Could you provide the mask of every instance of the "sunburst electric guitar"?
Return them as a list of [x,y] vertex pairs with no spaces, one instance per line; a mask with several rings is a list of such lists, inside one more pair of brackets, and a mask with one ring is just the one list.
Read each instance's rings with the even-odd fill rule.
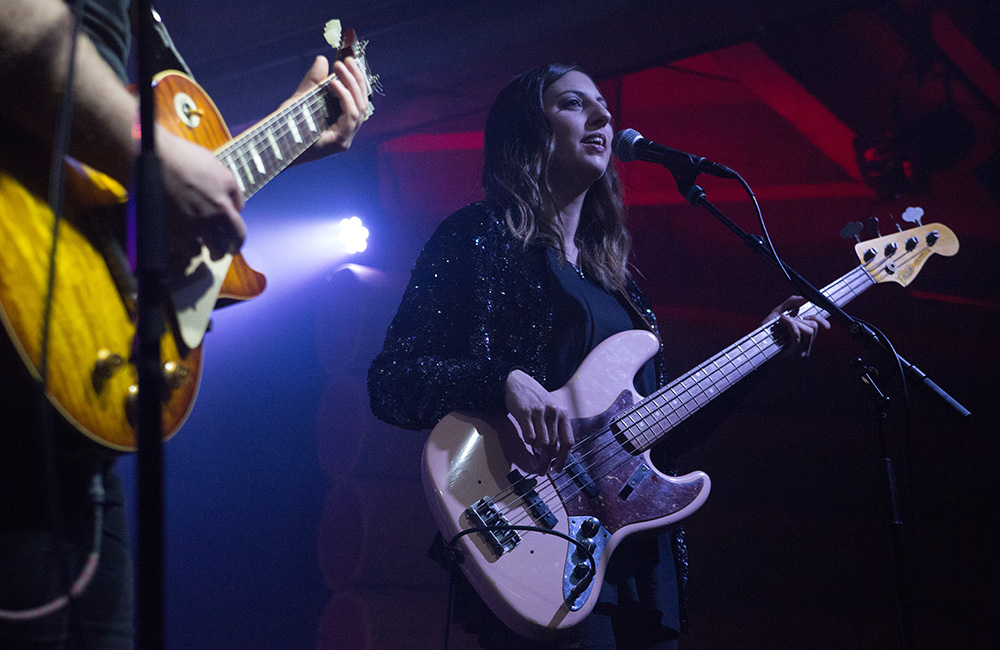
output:
[[[94,441],[120,451],[135,450],[137,372],[133,362],[133,341],[136,331],[135,283],[112,223],[122,223],[124,190],[110,178],[71,160],[67,162],[67,206],[59,227],[47,345],[46,395],[63,417]],[[340,115],[340,107],[328,89],[334,75],[234,139],[208,94],[184,73],[169,70],[154,77],[157,122],[176,135],[213,150],[220,162],[231,170],[248,199],[313,144]],[[45,165],[26,164],[23,159],[37,156],[26,150],[21,160],[6,154],[0,166],[0,317],[9,338],[33,377],[40,378],[50,253],[55,227],[46,198]],[[251,299],[264,291],[265,277],[248,266],[240,254],[213,261],[205,248],[192,260],[183,276],[171,281],[168,327],[160,342],[164,381],[162,438],[167,439],[178,430],[194,406],[202,365],[202,339],[216,303]],[[364,50],[367,42],[356,39],[353,29],[340,33],[339,21],[328,22],[325,35],[340,57],[354,56],[367,79],[369,94],[378,84],[368,67]]]
[[[570,413],[576,442],[564,471],[532,476],[525,448],[509,442],[516,439],[514,419],[453,412],[434,428],[423,450],[423,484],[436,523],[447,541],[457,537],[463,571],[483,599],[506,625],[527,637],[543,637],[579,623],[594,607],[610,555],[623,539],[633,533],[665,526],[690,515],[707,499],[711,480],[701,471],[677,477],[662,474],[651,464],[649,449],[684,420],[782,350],[785,333],[773,319],[648,397],[639,396],[632,383],[637,370],[658,351],[659,341],[651,332],[634,330],[614,335],[594,348],[567,384],[552,394],[555,400]],[[823,294],[841,306],[877,283],[894,282],[907,286],[932,254],[955,255],[960,245],[950,229],[936,224],[917,227],[855,246],[863,264],[823,289]],[[800,316],[825,312],[808,302],[797,310]],[[550,533],[524,530],[527,525]]]

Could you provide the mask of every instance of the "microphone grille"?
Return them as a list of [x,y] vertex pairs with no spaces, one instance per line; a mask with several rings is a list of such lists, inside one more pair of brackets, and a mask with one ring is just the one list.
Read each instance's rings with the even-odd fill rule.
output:
[[634,148],[637,141],[642,138],[641,134],[633,129],[629,128],[617,132],[614,136],[612,142],[612,151],[617,158],[623,162],[632,161],[636,159]]

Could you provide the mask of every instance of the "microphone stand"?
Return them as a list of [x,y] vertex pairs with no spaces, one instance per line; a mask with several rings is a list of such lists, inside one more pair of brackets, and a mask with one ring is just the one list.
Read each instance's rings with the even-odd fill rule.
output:
[[[843,325],[854,339],[883,356],[893,366],[899,366],[914,381],[936,397],[956,415],[966,418],[970,413],[922,372],[886,346],[868,326],[847,314],[793,269],[776,257],[761,237],[747,233],[707,199],[704,190],[694,183],[699,171],[693,163],[689,170],[668,169],[674,177],[679,191],[692,206],[704,208],[744,241],[747,246],[785,274],[797,292],[812,303],[828,312],[833,320]],[[915,650],[915,624],[913,616],[913,601],[904,572],[902,522],[899,510],[899,498],[892,460],[888,452],[884,423],[888,417],[887,408],[889,400],[877,386],[875,379],[878,374],[874,368],[860,363],[860,358],[855,364],[861,366],[862,383],[870,390],[881,462],[885,469],[884,479],[891,539],[890,548],[894,596],[896,601],[898,630],[901,650]]]
[[138,408],[137,459],[138,488],[137,596],[137,649],[157,650],[165,647],[164,600],[164,508],[161,403],[164,387],[160,355],[160,339],[164,330],[164,313],[166,262],[166,233],[161,166],[155,147],[155,121],[152,83],[155,58],[153,53],[156,36],[150,0],[136,0],[138,29],[137,40],[141,140],[136,179],[138,318],[137,329]]

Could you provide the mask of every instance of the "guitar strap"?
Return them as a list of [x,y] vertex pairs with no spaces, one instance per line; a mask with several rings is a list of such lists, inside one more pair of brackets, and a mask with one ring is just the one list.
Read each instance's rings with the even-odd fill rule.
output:
[[616,297],[629,314],[635,325],[639,326],[643,329],[648,330],[659,338],[659,334],[653,324],[647,320],[643,313],[634,303],[628,294],[624,289],[619,289]]
[[[157,38],[153,44],[153,58],[156,71],[171,70],[178,70],[193,78],[195,77],[174,44],[165,25],[157,11],[151,7],[154,28]],[[130,10],[134,34],[138,34],[137,9],[137,3],[132,3]]]

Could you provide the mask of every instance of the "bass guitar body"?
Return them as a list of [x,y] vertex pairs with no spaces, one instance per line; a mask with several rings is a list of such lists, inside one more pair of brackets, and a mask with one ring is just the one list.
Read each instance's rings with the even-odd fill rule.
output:
[[[595,606],[610,555],[623,539],[633,533],[664,526],[692,514],[708,498],[710,477],[699,471],[678,478],[661,473],[651,464],[648,451],[640,451],[616,437],[609,422],[639,399],[632,386],[636,371],[658,350],[658,338],[646,331],[629,331],[610,338],[594,349],[571,379],[553,395],[571,415],[576,443],[565,471],[537,474],[527,448],[510,443],[517,439],[513,420],[505,417],[488,418],[464,413],[450,413],[433,430],[424,449],[423,468],[424,488],[435,519],[446,541],[471,528],[479,531],[458,537],[462,570],[498,617],[520,634],[534,638],[549,636],[581,622]],[[527,525],[551,532],[518,530]]]

